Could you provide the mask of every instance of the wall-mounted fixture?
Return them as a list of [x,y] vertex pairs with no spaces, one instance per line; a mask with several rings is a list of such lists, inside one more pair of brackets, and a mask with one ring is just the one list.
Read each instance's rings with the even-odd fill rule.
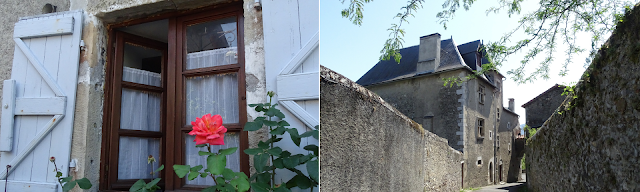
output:
[[254,7],[257,11],[260,11],[262,9],[261,0],[255,0]]

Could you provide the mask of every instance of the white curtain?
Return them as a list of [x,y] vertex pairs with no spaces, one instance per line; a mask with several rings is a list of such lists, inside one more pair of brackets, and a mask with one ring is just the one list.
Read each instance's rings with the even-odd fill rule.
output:
[[203,51],[199,52],[187,53],[187,60],[186,69],[194,69],[208,67],[219,66],[224,65],[233,64],[237,63],[237,47],[229,47],[225,48]]
[[[158,174],[151,175],[150,173],[157,168],[162,161],[160,159],[160,139],[152,138],[126,137],[120,137],[119,147],[118,179],[142,179],[157,178]],[[123,88],[122,92],[120,129],[134,130],[153,131],[160,132],[161,123],[161,95],[157,93],[153,93]],[[161,86],[161,78],[160,74],[128,67],[124,67],[123,72],[123,80],[131,82],[155,86]],[[147,164],[148,155],[153,155],[157,162],[153,164]]]
[[[196,147],[194,140],[196,136],[186,135],[185,141],[186,151],[186,163],[191,166],[203,165],[203,169],[207,167],[206,156],[199,156],[197,151],[208,151],[207,147],[197,148]],[[219,149],[225,149],[235,147],[239,147],[239,136],[238,132],[229,132],[225,134],[224,141],[226,145],[212,145],[212,152],[218,152]],[[238,149],[236,152],[230,155],[227,155],[227,164],[226,168],[228,168],[236,172],[240,171],[239,163],[240,159],[240,153],[244,153]],[[187,180],[186,184],[195,185],[204,185],[211,186],[216,184],[211,177],[201,178],[203,177],[199,177],[191,181]]]
[[237,73],[228,73],[226,74],[221,74],[202,76],[190,77],[186,79],[186,121],[187,125],[191,125],[190,121],[195,121],[197,117],[201,117],[206,114],[210,114],[212,115],[219,114],[223,119],[223,123],[239,123],[238,94],[238,88]]
[[[119,143],[118,174],[118,179],[145,179],[156,178],[160,175],[156,173],[152,175],[150,173],[157,168],[161,162],[160,155],[160,139],[154,138],[150,138],[128,137],[122,136]],[[147,160],[149,155],[151,155],[156,159],[156,163],[148,164]]]

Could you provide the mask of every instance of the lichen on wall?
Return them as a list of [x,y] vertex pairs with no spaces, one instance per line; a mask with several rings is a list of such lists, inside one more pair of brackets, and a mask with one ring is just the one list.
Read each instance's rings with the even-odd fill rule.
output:
[[640,8],[637,4],[624,18],[624,22],[618,24],[613,34],[598,52],[598,54],[575,87],[575,98],[569,96],[560,107],[559,112],[552,115],[538,131],[527,142],[526,153],[528,186],[534,191],[640,191],[639,172],[640,168],[638,150],[640,146],[639,130],[640,112],[640,63],[637,59],[639,52],[640,32]]

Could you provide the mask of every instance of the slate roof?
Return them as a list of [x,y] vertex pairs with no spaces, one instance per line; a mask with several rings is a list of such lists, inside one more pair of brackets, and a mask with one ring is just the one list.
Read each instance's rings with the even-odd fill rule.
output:
[[526,108],[526,107],[531,104],[542,96],[554,90],[559,89],[563,89],[566,87],[563,85],[556,84],[550,88],[537,96],[524,104],[520,107]]
[[[394,58],[384,61],[380,61],[356,82],[363,86],[364,86],[416,76],[422,74],[417,74],[416,69],[419,53],[419,45],[404,48],[399,51],[402,56],[400,63],[397,63]],[[463,44],[458,47],[452,39],[447,39],[445,40],[441,40],[440,63],[435,72],[437,72],[457,68],[463,68],[468,65],[465,63],[470,63],[472,64],[471,68],[475,70],[475,51],[481,44],[479,40]],[[483,58],[482,63],[488,63],[488,60]],[[463,58],[464,54],[468,57],[467,59]]]

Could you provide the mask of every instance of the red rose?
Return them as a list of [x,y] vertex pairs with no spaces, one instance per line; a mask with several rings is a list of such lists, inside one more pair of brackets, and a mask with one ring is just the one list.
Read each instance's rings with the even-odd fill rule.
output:
[[207,114],[200,118],[196,118],[196,121],[192,121],[191,123],[193,127],[192,131],[187,134],[191,135],[195,135],[195,141],[197,145],[208,143],[211,145],[224,145],[224,134],[228,130],[222,125],[223,121],[220,115],[211,116],[211,114]]

